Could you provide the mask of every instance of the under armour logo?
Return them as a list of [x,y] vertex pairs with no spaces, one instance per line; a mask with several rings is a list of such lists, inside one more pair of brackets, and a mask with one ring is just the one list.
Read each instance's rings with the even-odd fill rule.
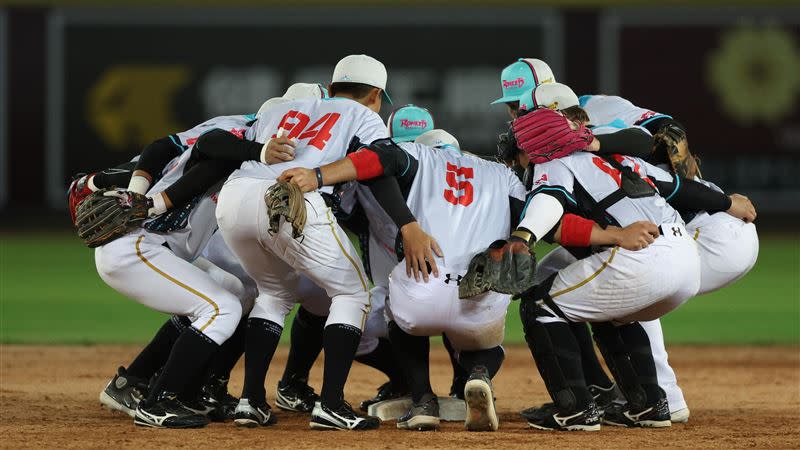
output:
[[450,281],[453,281],[457,284],[455,285],[460,285],[460,281],[461,281],[463,277],[461,275],[457,275],[457,277],[452,279],[451,274],[446,274],[445,277],[445,283],[448,284],[449,284]]
[[682,238],[682,233],[679,227],[672,227],[673,236],[681,236]]

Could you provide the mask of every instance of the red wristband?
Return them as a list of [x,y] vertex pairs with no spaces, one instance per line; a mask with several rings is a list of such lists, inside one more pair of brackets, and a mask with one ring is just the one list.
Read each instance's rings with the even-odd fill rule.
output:
[[357,180],[365,180],[377,177],[383,175],[384,171],[383,167],[377,153],[365,147],[347,156],[352,162],[355,167],[357,176]]
[[588,247],[590,244],[591,231],[595,222],[573,214],[565,214],[562,219],[561,226],[561,237],[560,241],[563,246],[578,247]]

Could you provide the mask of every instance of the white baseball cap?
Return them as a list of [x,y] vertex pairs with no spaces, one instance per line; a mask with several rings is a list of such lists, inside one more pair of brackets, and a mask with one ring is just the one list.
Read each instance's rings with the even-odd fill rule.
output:
[[327,98],[328,94],[327,89],[316,83],[295,83],[289,87],[283,96],[284,99],[295,100],[309,98]]
[[266,111],[275,106],[284,103],[288,102],[291,100],[281,97],[275,97],[267,100],[263,103],[256,114],[257,118],[258,117],[262,116]]
[[579,99],[572,89],[566,85],[561,83],[546,83],[538,86],[528,91],[521,96],[519,110],[528,110],[540,107],[545,107],[555,110],[563,110],[570,107],[579,105]]
[[460,145],[456,138],[446,131],[442,129],[433,129],[422,134],[414,140],[415,143],[425,145],[429,147],[442,148],[450,147],[460,151]]
[[384,64],[376,59],[366,55],[350,55],[343,58],[336,64],[331,83],[343,82],[348,83],[359,83],[375,87],[381,89],[385,100],[390,104],[393,104],[386,90],[387,78],[387,72]]

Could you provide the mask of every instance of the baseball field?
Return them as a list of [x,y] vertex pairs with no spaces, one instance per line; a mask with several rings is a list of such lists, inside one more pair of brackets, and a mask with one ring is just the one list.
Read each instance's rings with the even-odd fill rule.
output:
[[[0,233],[0,431],[3,448],[54,446],[81,447],[282,447],[290,443],[298,447],[463,447],[541,446],[618,448],[622,447],[705,446],[725,448],[757,447],[800,448],[800,427],[795,420],[800,412],[800,236],[783,234],[762,237],[759,260],[752,272],[733,286],[716,293],[694,299],[662,320],[672,362],[692,411],[691,422],[665,430],[641,430],[606,427],[598,434],[531,432],[516,411],[546,401],[546,393],[525,345],[515,305],[510,310],[507,329],[508,356],[495,384],[501,427],[494,435],[461,432],[461,424],[449,424],[437,433],[420,434],[396,430],[393,423],[385,423],[380,431],[341,436],[307,431],[307,416],[279,412],[279,426],[255,430],[237,430],[230,424],[216,424],[196,432],[136,429],[128,417],[101,410],[96,397],[118,366],[127,363],[165,318],[107,288],[94,271],[93,252],[83,247],[78,239],[67,233]],[[374,370],[355,364],[345,393],[353,404],[372,395],[382,380]],[[449,388],[450,369],[443,349],[434,347],[432,367],[433,387],[442,394]],[[280,348],[267,380],[270,397],[286,359],[286,348]],[[231,384],[235,394],[241,385],[241,367],[236,367]],[[319,387],[322,369],[317,363],[310,383]]]

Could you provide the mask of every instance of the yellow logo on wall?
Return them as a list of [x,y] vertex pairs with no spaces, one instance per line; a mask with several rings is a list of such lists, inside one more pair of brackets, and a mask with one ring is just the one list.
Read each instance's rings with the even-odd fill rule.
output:
[[758,27],[747,26],[728,31],[722,35],[720,47],[713,52],[708,63],[708,79],[711,89],[717,93],[724,111],[734,119],[745,126],[756,122],[775,123],[790,114],[795,107],[800,89],[800,59],[793,34],[776,26]]
[[185,66],[167,65],[118,65],[110,68],[103,73],[89,92],[87,102],[88,120],[92,127],[105,143],[114,151],[126,151],[132,146],[141,147],[160,137],[182,129],[173,117],[172,104],[176,92],[188,82],[190,72]]

